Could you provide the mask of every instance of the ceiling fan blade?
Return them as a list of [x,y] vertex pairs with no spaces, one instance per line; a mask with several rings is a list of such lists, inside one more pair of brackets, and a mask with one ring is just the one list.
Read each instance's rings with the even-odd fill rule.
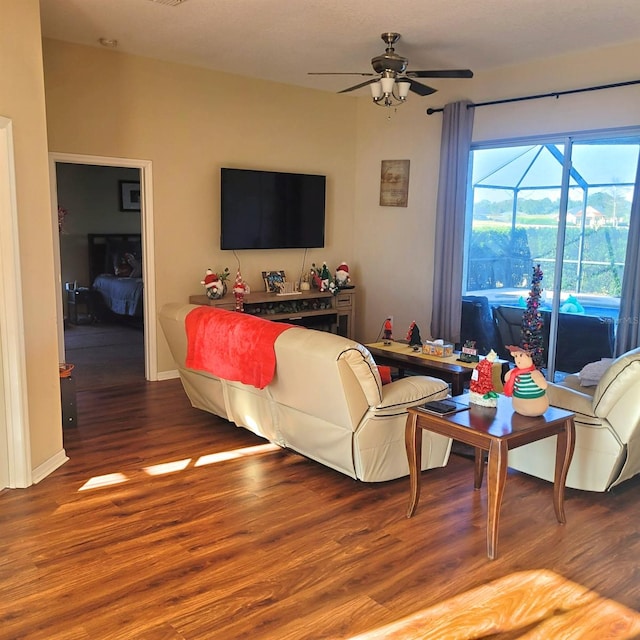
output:
[[337,93],[344,93],[352,91],[374,83],[378,81],[378,80],[377,76],[376,78],[369,80],[359,84],[340,91]]
[[352,75],[365,76],[369,76],[378,75],[370,72],[308,72],[308,75]]
[[407,78],[410,83],[410,91],[411,91],[421,96],[426,96],[434,93],[438,90],[436,89]]
[[405,72],[406,77],[423,78],[473,78],[473,72],[468,69],[459,69],[457,70],[409,70]]

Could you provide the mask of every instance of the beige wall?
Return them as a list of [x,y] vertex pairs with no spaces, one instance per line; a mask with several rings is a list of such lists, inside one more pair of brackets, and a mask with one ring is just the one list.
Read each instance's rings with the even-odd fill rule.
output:
[[[327,228],[325,249],[309,250],[305,265],[326,260],[331,267],[351,258],[354,214],[356,100],[343,100],[332,94],[254,80],[92,48],[45,40],[44,46],[50,151],[152,160],[153,183],[157,307],[168,301],[186,301],[189,295],[204,293],[200,283],[207,266],[217,271],[228,266],[235,275],[237,263],[232,251],[219,251],[219,168],[225,166],[327,174]],[[261,270],[282,269],[293,277],[301,273],[304,251],[237,251],[243,275],[252,288],[262,288]],[[158,334],[158,367],[161,372],[175,368],[160,330]],[[357,260],[353,272],[358,273]]]
[[62,439],[56,324],[55,286],[53,276],[53,220],[50,203],[44,89],[38,0],[1,0],[0,8],[0,114],[13,120],[15,164],[24,321],[24,332],[27,372],[28,409],[30,424],[32,468],[42,465],[61,451]]
[[[149,159],[153,160],[158,288],[158,305],[200,292],[199,281],[205,268],[236,267],[232,253],[218,251],[218,169],[221,165],[323,172],[329,175],[328,241],[326,250],[310,252],[306,262],[348,260],[358,292],[356,337],[364,342],[376,340],[385,315],[394,315],[396,337],[403,337],[413,319],[419,324],[423,337],[428,337],[431,312],[433,243],[442,114],[426,115],[426,108],[465,98],[482,101],[589,86],[635,78],[640,43],[481,73],[472,80],[437,81],[438,93],[424,99],[412,94],[407,104],[394,111],[376,107],[365,97],[340,96],[280,85],[52,41],[45,41],[45,66],[50,148],[59,151]],[[477,109],[474,131],[474,140],[638,124],[638,89],[633,87]],[[411,163],[409,202],[407,208],[379,207],[380,161],[386,159],[409,159]],[[264,269],[301,270],[302,252],[239,252],[243,274],[251,285],[260,287],[259,272]],[[159,370],[172,366],[160,332],[159,337]]]
[[[356,163],[356,211],[353,256],[365,278],[359,298],[359,310],[356,329],[359,339],[366,342],[377,339],[385,315],[394,314],[394,336],[404,338],[411,321],[416,321],[424,338],[430,337],[433,246],[442,114],[425,115],[426,107],[441,107],[450,102],[463,99],[481,102],[640,79],[640,42],[477,74],[474,79],[437,81],[438,93],[423,99],[411,94],[408,102],[390,115],[363,97],[358,112],[358,153]],[[552,98],[476,108],[473,141],[485,141],[517,136],[640,125],[640,85]],[[409,159],[412,164],[408,208],[379,207],[376,181],[382,159]]]

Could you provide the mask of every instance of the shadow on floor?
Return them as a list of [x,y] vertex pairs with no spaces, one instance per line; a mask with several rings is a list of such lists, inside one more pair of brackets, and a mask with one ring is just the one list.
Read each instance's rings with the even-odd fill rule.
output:
[[138,382],[144,382],[144,334],[141,328],[128,325],[99,323],[95,324],[76,325],[70,324],[65,327],[65,361],[74,365],[72,373],[77,391]]

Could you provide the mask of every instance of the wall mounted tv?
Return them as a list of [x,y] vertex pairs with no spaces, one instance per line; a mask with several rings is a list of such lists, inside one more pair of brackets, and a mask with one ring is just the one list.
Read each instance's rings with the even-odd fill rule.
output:
[[220,245],[222,250],[251,249],[315,248],[324,247],[326,176],[229,168],[221,168],[221,236]]

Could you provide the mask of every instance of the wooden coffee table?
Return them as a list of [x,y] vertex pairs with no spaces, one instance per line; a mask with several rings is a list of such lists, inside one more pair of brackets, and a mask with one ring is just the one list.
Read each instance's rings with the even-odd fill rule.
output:
[[[561,524],[565,524],[564,499],[565,483],[575,444],[574,414],[551,406],[542,416],[526,417],[513,411],[510,398],[500,394],[496,409],[471,404],[470,409],[445,416],[436,416],[414,408],[408,409],[405,438],[410,474],[410,501],[406,517],[412,517],[417,507],[420,495],[422,430],[426,429],[468,444],[475,448],[474,489],[481,489],[484,472],[484,451],[488,451],[488,474],[487,555],[491,560],[497,557],[498,528],[500,511],[507,474],[508,450],[557,434],[553,498],[556,517]],[[459,402],[468,403],[468,394],[455,399]]]
[[[458,356],[444,357],[432,356],[413,351],[409,344],[393,341],[389,346],[381,342],[365,345],[372,355],[377,364],[390,366],[398,369],[402,378],[405,369],[420,374],[440,378],[451,385],[451,394],[455,396],[463,394],[465,384],[471,379],[476,363],[463,363],[457,360]],[[495,360],[493,376],[496,390],[502,390],[502,380],[501,376],[508,365],[507,361]]]

